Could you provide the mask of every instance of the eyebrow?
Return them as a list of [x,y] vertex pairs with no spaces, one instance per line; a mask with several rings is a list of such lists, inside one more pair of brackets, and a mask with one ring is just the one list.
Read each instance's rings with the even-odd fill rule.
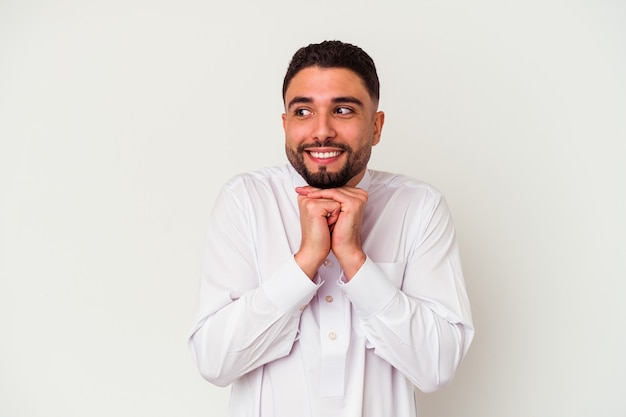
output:
[[[340,97],[336,97],[331,100],[332,104],[350,103],[362,107],[364,106],[362,101],[352,96],[342,96]],[[311,97],[297,96],[288,102],[287,108],[290,109],[293,105],[297,104],[304,103],[308,104],[313,103],[313,99]]]

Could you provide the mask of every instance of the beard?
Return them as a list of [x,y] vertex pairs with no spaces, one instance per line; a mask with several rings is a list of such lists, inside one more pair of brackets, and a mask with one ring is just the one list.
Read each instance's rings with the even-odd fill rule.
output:
[[366,145],[356,150],[347,145],[329,143],[325,145],[344,150],[346,157],[346,162],[340,170],[335,172],[329,172],[326,166],[321,166],[317,172],[312,172],[307,168],[304,160],[305,156],[305,149],[313,147],[309,144],[302,144],[295,150],[286,145],[286,154],[289,161],[294,168],[305,180],[311,186],[324,189],[341,187],[345,185],[354,177],[366,168],[368,162],[371,154],[371,146]]

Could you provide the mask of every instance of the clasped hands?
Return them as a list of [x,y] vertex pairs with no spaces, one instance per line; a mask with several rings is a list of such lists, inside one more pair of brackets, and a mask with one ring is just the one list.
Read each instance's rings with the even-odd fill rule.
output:
[[361,239],[361,227],[367,199],[367,192],[361,189],[347,186],[337,188],[321,189],[309,186],[296,188],[298,199],[302,237],[300,249],[295,255],[295,259],[299,266],[312,280],[318,269],[332,250],[340,264],[347,280],[351,279],[365,262],[366,256],[362,248]]

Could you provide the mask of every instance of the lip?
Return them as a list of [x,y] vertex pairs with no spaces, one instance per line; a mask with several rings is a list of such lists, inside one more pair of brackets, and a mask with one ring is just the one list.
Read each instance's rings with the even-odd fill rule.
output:
[[341,149],[335,148],[309,148],[304,150],[304,151],[308,156],[311,160],[318,164],[329,164],[338,160],[343,155],[345,151]]

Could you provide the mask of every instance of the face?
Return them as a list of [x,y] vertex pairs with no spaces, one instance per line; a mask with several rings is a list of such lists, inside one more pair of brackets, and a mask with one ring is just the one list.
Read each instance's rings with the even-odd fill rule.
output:
[[379,142],[385,115],[377,110],[377,103],[371,98],[358,75],[350,70],[342,68],[331,68],[309,67],[297,73],[288,86],[285,96],[285,113],[282,117],[286,141],[286,152],[289,161],[296,170],[310,185],[321,188],[333,188],[345,185],[356,186],[364,175],[371,152],[371,148]]

